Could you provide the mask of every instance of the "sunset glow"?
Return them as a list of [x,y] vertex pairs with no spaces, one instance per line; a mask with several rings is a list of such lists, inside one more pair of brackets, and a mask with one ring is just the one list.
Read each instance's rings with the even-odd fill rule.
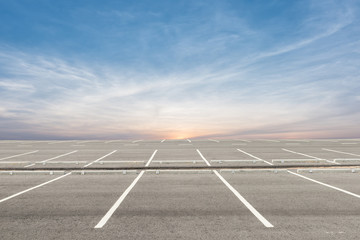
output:
[[41,1],[35,4],[25,1],[12,0],[0,3],[0,99],[0,139],[176,139],[199,138],[348,138],[360,136],[360,80],[360,30],[359,1],[261,1],[181,1],[156,1],[151,4],[147,1]]

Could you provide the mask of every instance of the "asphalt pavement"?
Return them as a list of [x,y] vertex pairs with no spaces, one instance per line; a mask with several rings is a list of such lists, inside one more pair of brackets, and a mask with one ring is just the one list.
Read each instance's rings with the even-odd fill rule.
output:
[[2,239],[217,239],[360,239],[360,139],[299,139],[295,140],[267,139],[239,139],[235,140],[209,139],[157,140],[149,141],[135,140],[124,140],[22,141],[0,141],[0,230]]

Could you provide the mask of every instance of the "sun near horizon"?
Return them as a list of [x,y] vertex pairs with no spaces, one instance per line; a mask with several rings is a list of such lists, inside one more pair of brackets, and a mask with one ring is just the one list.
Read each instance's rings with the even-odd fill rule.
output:
[[202,138],[355,138],[360,136],[360,93],[359,40],[360,5],[358,1],[291,1],[265,1],[261,2],[228,0],[222,1],[157,1],[153,4],[143,1],[54,1],[46,0],[37,2],[13,0],[1,2],[0,29],[0,139],[139,139],[164,138],[173,139]]

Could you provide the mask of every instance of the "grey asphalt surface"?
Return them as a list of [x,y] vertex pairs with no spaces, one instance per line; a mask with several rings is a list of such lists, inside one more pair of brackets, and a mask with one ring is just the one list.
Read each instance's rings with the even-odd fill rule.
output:
[[[69,141],[0,141],[0,223],[1,239],[97,239],[101,238],[114,239],[360,239],[360,167],[341,168],[345,162],[339,162],[339,168],[323,169],[316,169],[317,162],[311,162],[312,157],[324,159],[331,161],[338,158],[353,159],[360,158],[354,155],[360,154],[360,139],[324,140],[225,140],[217,139],[218,142],[207,140],[185,140],[128,141],[122,140],[112,142],[83,140]],[[218,170],[225,180],[267,220],[275,227],[267,228],[231,190],[210,170],[198,170],[147,171],[133,187],[102,228],[94,228],[118,199],[139,175],[140,171],[122,171],[121,167],[135,167],[140,165],[144,167],[156,149],[157,151],[148,167],[167,166],[171,167],[208,166],[198,153],[197,148],[212,166],[224,166],[224,170]],[[276,171],[251,169],[251,166],[270,166],[265,161],[251,161],[261,159],[271,163],[275,159],[305,159],[304,163],[314,165],[313,171],[298,169],[301,175],[344,190],[350,191],[354,196],[289,173],[286,169]],[[73,171],[72,174],[4,201],[1,200],[12,195],[57,178],[72,171],[57,172],[56,168],[70,167],[78,166],[81,171]],[[116,167],[119,171],[94,171],[98,166],[111,168]],[[39,162],[77,150],[77,152],[51,160],[44,165]],[[250,169],[228,170],[226,166],[248,166]],[[6,169],[15,165],[23,167],[24,171],[11,171]],[[49,168],[49,171],[35,171],[38,166]],[[36,150],[39,152],[19,156],[14,156]],[[87,167],[82,167],[102,157],[102,159]],[[308,155],[301,155],[283,150],[284,149]],[[273,162],[274,166],[286,163]],[[325,151],[324,148],[333,150],[338,152]],[[303,163],[293,162],[294,166]],[[30,163],[35,165],[24,168]],[[115,150],[118,151],[103,157]]]

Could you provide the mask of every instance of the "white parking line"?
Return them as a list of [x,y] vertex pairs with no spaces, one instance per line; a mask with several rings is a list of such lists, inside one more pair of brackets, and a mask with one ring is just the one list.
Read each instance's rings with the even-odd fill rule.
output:
[[118,150],[115,150],[111,152],[95,160],[94,161],[87,164],[83,166],[84,168],[89,166],[99,161],[112,154],[116,152]]
[[[64,160],[66,161],[50,161],[46,163],[49,164],[74,164],[78,165],[79,164],[86,163],[89,161],[68,161]],[[36,164],[40,164],[42,162],[35,162]]]
[[210,160],[210,162],[254,162],[254,163],[258,161],[263,162],[263,160],[251,159],[230,159],[232,160],[228,159],[219,159],[215,160]]
[[105,215],[94,228],[102,228],[107,222],[113,214],[123,201],[132,189],[136,184],[141,177],[143,176],[144,172],[145,171],[141,171],[140,173],[131,184],[123,193],[120,197],[109,210]]
[[71,172],[66,174],[51,180],[38,185],[25,190],[18,193],[14,194],[10,196],[0,200],[0,203],[4,202],[10,199],[20,195],[27,192],[35,189],[50,183],[58,180],[67,176],[71,174]]
[[167,139],[163,139],[162,141],[161,139],[161,143],[162,143]]
[[155,161],[151,161],[154,163],[160,163],[158,164],[167,163],[194,163],[194,164],[199,162],[203,163],[203,161],[201,160],[159,160]]
[[74,151],[63,154],[52,158],[41,161],[40,162],[42,163],[47,162],[52,160],[57,159],[61,157],[69,155],[74,153],[78,151],[79,150],[74,150]]
[[[119,198],[109,210],[105,215],[94,228],[102,228],[107,222],[113,214],[123,201],[130,192],[132,189],[143,175],[145,172],[143,169],[140,173],[134,180],[130,185],[123,193]],[[145,166],[146,168],[150,164],[158,150],[155,150],[154,153],[153,153]]]
[[317,159],[320,160],[321,158],[316,157],[301,153],[286,149],[282,148],[283,151],[285,151],[300,155],[308,157],[313,159]]
[[109,164],[114,163],[145,163],[145,161],[141,161],[140,159],[140,161],[134,160],[129,161],[123,160],[111,160],[109,161],[99,161],[100,164],[103,164],[106,163],[104,164],[111,163]]
[[[43,163],[59,158],[64,156],[69,155],[78,151],[79,150],[74,150],[74,151],[60,155],[52,158],[41,161],[38,163]],[[36,164],[31,164],[23,167],[26,167],[24,168],[29,167],[34,165]]]
[[144,140],[135,140],[133,141],[132,142],[132,143],[136,143]]
[[255,156],[240,149],[236,149],[239,151],[245,154],[258,160],[264,161],[266,163],[270,165],[274,165],[273,164],[267,161],[262,159]]
[[189,139],[186,140],[190,143],[191,143],[191,140]]
[[326,161],[322,159],[313,159],[309,158],[299,159],[293,158],[295,159],[272,159],[272,161],[315,161],[313,160],[322,161]]
[[153,159],[158,150],[156,149],[153,153],[148,161],[145,166],[146,167],[148,167]]
[[336,162],[321,158],[320,158],[313,156],[301,153],[286,149],[282,148],[282,150],[296,154],[308,157],[314,159],[319,160],[323,160],[327,162],[335,164],[339,164],[340,163],[336,163]]
[[207,140],[219,143],[219,140],[209,139]]
[[269,228],[274,227],[271,223],[260,214],[245,198],[234,188],[215,170],[212,171],[220,178],[220,179],[234,194],[257,218],[264,224],[264,226]]
[[25,155],[34,153],[39,151],[40,150],[37,150],[33,151],[24,153],[11,156],[2,158],[0,160],[4,160],[16,157]]
[[[286,171],[288,172],[299,177],[301,177],[310,181],[312,181],[319,184],[323,185],[327,187],[332,188],[334,189],[345,193],[356,197],[359,198],[360,198],[360,195],[355,194],[346,190],[341,189],[330,185],[316,180],[312,179],[308,177],[306,177],[297,173],[292,172],[288,170]],[[263,160],[252,155],[249,155],[260,160]],[[272,165],[274,164],[269,164]]]
[[238,141],[243,141],[249,143],[252,141],[246,140],[238,139],[234,139]]
[[342,192],[358,198],[360,198],[360,195],[356,194],[340,188],[324,183],[313,179],[299,174],[297,173],[291,172],[293,171],[287,171],[290,173],[297,176],[308,180],[319,184],[325,186]]
[[339,151],[325,148],[321,148],[324,150],[333,152],[345,154],[355,156],[360,156],[360,155],[346,152]]
[[[264,226],[269,228],[274,226],[257,211],[241,194],[234,188],[215,170],[213,170],[213,171],[220,180],[227,186],[242,203],[253,213],[253,215],[257,217],[259,221],[261,221],[262,222]],[[197,151],[200,156],[205,162],[208,166],[212,166],[211,165],[202,154],[199,150],[198,148]]]
[[196,150],[200,156],[207,165],[207,166],[211,166],[211,165],[207,160],[202,154],[199,150],[199,149]]
[[341,161],[346,161],[344,162],[349,161],[360,161],[360,159],[358,158],[338,158],[334,159],[334,162]]
[[34,166],[36,164],[34,163],[24,166],[24,168]]

